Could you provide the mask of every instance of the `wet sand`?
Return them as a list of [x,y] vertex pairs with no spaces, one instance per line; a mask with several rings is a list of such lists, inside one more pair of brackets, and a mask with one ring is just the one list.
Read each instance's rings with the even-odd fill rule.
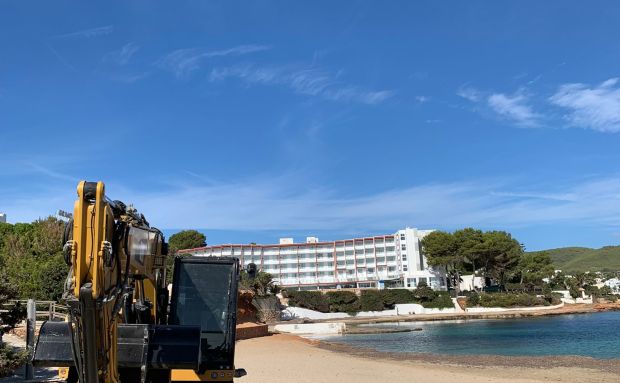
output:
[[484,382],[511,383],[561,382],[580,383],[618,383],[620,379],[620,360],[599,360],[583,357],[509,357],[487,356],[450,356],[386,353],[306,339],[291,335],[278,334],[271,336],[240,341],[237,345],[236,366],[247,370],[248,375],[237,381],[244,383],[268,382],[272,383],[287,382],[305,383],[328,382],[359,383],[386,381],[394,383],[405,382],[444,383],[451,380],[460,383],[480,383]]

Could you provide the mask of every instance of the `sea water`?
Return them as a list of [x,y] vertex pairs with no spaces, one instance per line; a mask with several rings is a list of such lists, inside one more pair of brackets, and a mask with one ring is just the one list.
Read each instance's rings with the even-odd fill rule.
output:
[[352,346],[372,348],[378,351],[444,354],[480,354],[513,356],[578,355],[603,359],[620,358],[620,312],[602,312],[601,313],[532,317],[513,319],[446,321],[436,322],[407,322],[364,325],[372,327],[422,328],[420,331],[357,335],[349,335],[322,337],[322,340],[342,343]]

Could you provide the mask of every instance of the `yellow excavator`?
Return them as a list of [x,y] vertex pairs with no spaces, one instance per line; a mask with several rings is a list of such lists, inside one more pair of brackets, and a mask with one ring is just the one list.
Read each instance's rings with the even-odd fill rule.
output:
[[65,260],[70,267],[64,296],[70,311],[66,322],[46,322],[41,326],[32,361],[35,366],[59,367],[60,380],[83,383],[117,383],[137,382],[150,383],[207,381],[232,382],[233,378],[245,375],[245,371],[234,367],[237,286],[240,266],[237,258],[193,257],[175,258],[171,296],[166,285],[166,268],[167,246],[163,234],[155,228],[133,207],[107,198],[104,183],[83,181],[78,184],[73,217],[65,229],[64,248]]

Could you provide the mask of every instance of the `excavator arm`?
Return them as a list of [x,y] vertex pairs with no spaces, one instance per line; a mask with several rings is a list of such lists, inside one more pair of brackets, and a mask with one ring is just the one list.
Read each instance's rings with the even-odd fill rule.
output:
[[168,290],[165,284],[167,245],[161,232],[150,226],[145,217],[132,207],[106,197],[104,183],[81,181],[78,186],[73,218],[66,227],[63,252],[70,269],[65,286],[64,298],[69,308],[68,322],[46,322],[42,325],[34,352],[33,363],[39,366],[60,367],[67,382],[92,383],[144,382],[155,383],[202,381],[232,382],[233,377],[245,376],[245,371],[234,368],[235,333],[239,268],[238,258],[192,257],[175,259],[171,305],[168,313]]

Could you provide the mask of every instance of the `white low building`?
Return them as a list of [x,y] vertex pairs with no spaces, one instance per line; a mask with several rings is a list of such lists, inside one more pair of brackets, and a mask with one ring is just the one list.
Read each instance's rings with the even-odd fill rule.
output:
[[204,256],[231,256],[238,257],[244,267],[253,261],[260,269],[273,275],[278,284],[283,287],[307,289],[368,288],[400,287],[415,288],[421,281],[438,290],[446,290],[446,279],[444,271],[429,267],[421,251],[420,240],[433,230],[420,230],[413,228],[406,228],[392,234],[323,242],[315,237],[307,237],[305,243],[295,243],[292,238],[281,238],[279,244],[262,245],[252,244],[232,244],[209,246],[193,249],[181,250],[180,253]]
[[603,284],[606,286],[610,287],[610,288],[614,294],[620,294],[620,279],[618,278],[613,278],[606,280]]

